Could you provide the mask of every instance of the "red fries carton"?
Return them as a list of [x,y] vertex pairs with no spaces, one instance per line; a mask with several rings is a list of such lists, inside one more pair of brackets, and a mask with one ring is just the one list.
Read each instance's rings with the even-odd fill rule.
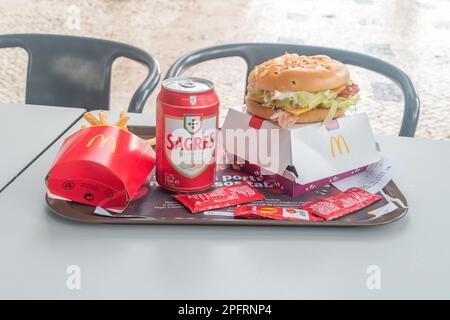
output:
[[49,192],[57,196],[93,206],[99,206],[110,209],[123,210],[133,198],[139,189],[146,180],[155,165],[155,154],[149,143],[124,129],[118,126],[98,125],[81,129],[70,136],[65,140],[50,171],[46,178],[46,184]]

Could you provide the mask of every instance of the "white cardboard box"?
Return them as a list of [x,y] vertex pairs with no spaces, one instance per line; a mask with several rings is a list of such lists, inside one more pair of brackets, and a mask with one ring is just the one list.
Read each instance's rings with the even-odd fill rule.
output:
[[377,162],[381,159],[381,154],[374,138],[367,115],[363,113],[358,113],[333,120],[328,126],[321,123],[302,125],[296,125],[288,129],[282,129],[275,123],[258,118],[241,111],[230,109],[221,130],[222,145],[226,152],[235,156],[235,160],[243,165],[243,169],[267,179],[272,179],[287,193],[295,195],[310,191],[363,170],[370,164]]

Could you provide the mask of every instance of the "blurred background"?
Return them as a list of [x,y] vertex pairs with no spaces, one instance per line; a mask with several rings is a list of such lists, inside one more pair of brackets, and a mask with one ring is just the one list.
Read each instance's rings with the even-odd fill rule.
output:
[[[422,103],[422,107],[416,136],[437,139],[450,139],[450,0],[275,0],[173,0],[169,1],[159,0],[0,0],[0,33],[52,33],[93,37],[119,41],[139,47],[154,55],[160,62],[163,76],[171,64],[180,56],[192,50],[208,46],[233,42],[272,42],[305,44],[340,48],[369,54],[387,61],[404,70],[412,79],[416,86]],[[403,109],[403,98],[400,90],[387,78],[356,68],[351,68],[352,79],[360,85],[362,99],[357,109],[368,112],[376,134],[398,135]],[[189,70],[185,73],[205,77],[214,82],[221,101],[221,116],[230,108],[240,107],[243,102],[246,66],[239,57],[204,63]],[[0,49],[0,102],[24,102],[27,61],[27,53],[21,49]],[[133,93],[145,76],[148,70],[134,62],[121,58],[114,63],[112,79],[111,109],[126,109]],[[147,102],[144,113],[154,112],[155,101],[159,86]]]

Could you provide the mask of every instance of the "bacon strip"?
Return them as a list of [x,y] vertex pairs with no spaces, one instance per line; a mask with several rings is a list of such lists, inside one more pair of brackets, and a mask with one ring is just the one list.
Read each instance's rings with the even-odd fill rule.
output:
[[347,84],[347,86],[337,94],[338,97],[342,97],[346,98],[351,97],[357,94],[359,91],[360,90],[358,85],[354,83],[350,83],[352,84]]
[[283,110],[278,111],[272,115],[270,119],[278,123],[279,126],[285,129],[286,129],[293,126],[296,122],[296,116],[289,113]]

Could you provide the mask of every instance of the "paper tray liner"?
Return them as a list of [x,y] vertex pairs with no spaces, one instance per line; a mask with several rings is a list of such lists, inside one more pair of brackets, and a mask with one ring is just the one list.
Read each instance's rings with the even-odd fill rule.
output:
[[[391,198],[398,199],[403,206],[396,203],[396,210],[375,218],[368,213],[388,204],[388,200],[384,199],[378,201],[359,211],[331,221],[283,221],[267,219],[262,220],[250,219],[235,219],[232,215],[226,216],[219,213],[227,211],[230,215],[234,208],[224,208],[193,214],[175,200],[172,193],[161,188],[157,184],[152,175],[149,183],[143,186],[140,198],[133,200],[125,211],[121,214],[109,213],[113,216],[105,216],[94,214],[95,207],[58,199],[46,198],[47,203],[54,213],[66,218],[82,222],[132,224],[197,224],[220,225],[261,225],[296,226],[366,226],[386,224],[402,218],[407,212],[407,200],[392,180],[382,191]],[[223,182],[237,182],[247,179],[253,181],[258,190],[266,195],[267,199],[252,203],[258,205],[285,207],[297,207],[305,203],[326,198],[340,192],[337,188],[330,185],[320,188],[314,191],[293,197],[289,195],[281,193],[268,182],[259,181],[244,172],[234,170],[225,165],[219,165],[217,174],[216,185],[221,186]],[[154,136],[155,127],[135,126],[129,129],[143,138]]]

